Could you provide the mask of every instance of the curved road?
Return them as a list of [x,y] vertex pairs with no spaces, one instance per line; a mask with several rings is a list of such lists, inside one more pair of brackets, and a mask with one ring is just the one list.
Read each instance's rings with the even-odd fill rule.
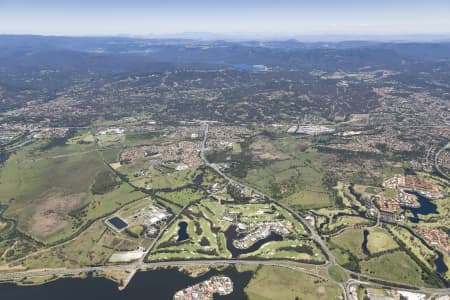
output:
[[[328,258],[328,262],[323,265],[318,265],[315,267],[324,270],[329,266],[337,266],[350,275],[361,276],[370,281],[362,281],[354,279],[350,279],[344,284],[337,282],[331,278],[311,271],[307,269],[302,268],[300,264],[290,261],[264,260],[250,260],[228,259],[206,260],[191,260],[173,261],[153,262],[145,263],[143,259],[133,263],[126,264],[87,267],[71,269],[55,269],[28,271],[23,271],[4,273],[0,273],[0,281],[4,281],[21,279],[26,277],[49,276],[78,275],[76,274],[101,271],[127,270],[132,272],[127,282],[130,280],[137,270],[165,267],[200,265],[209,265],[207,266],[236,264],[247,265],[266,265],[283,267],[299,271],[334,282],[342,288],[346,299],[351,299],[349,287],[354,283],[384,287],[389,287],[398,289],[395,282],[391,286],[388,283],[382,284],[371,281],[378,279],[365,275],[356,273],[342,268],[336,261],[333,255],[319,235],[307,220],[289,207],[277,200],[253,188],[241,183],[237,182],[223,173],[217,166],[208,162],[204,155],[204,153],[209,127],[207,123],[206,125],[202,148],[200,154],[206,165],[213,169],[224,178],[230,182],[241,185],[275,203],[289,212],[303,224],[310,233],[312,238],[322,249]],[[433,294],[446,295],[450,294],[450,288],[439,289],[430,288],[409,289],[414,292],[431,293]],[[154,243],[146,250],[146,255],[152,250]],[[403,290],[408,290],[408,288],[400,288]]]
[[445,172],[440,169],[438,162],[438,158],[441,153],[449,148],[450,148],[450,143],[447,144],[436,152],[434,159],[434,163],[435,167],[438,172],[439,173],[444,177],[449,180],[450,180],[450,176],[448,176]]
[[312,238],[322,249],[328,258],[329,263],[332,265],[337,265],[334,257],[330,250],[326,246],[322,239],[319,235],[307,220],[292,209],[288,206],[281,202],[251,187],[236,181],[225,174],[215,165],[210,163],[206,158],[204,154],[207,137],[209,126],[210,125],[206,124],[204,135],[203,143],[201,151],[201,157],[205,164],[216,171],[217,173],[230,182],[243,186],[250,190],[254,193],[258,194],[263,197],[278,205],[289,212],[302,223],[305,228],[310,232]]
[[[353,272],[344,268],[337,263],[334,256],[320,236],[306,219],[300,215],[288,206],[281,202],[245,184],[236,181],[225,174],[214,164],[209,163],[204,154],[206,147],[207,135],[209,130],[209,126],[206,122],[206,124],[201,152],[201,157],[205,164],[216,171],[217,173],[230,182],[243,186],[255,193],[260,195],[288,211],[304,225],[310,233],[312,238],[322,249],[328,258],[328,262],[326,265],[334,266],[338,267],[348,275],[362,276],[368,279],[377,280],[377,278],[372,278],[369,276]],[[436,293],[445,295],[450,293],[450,288],[442,289],[438,289],[420,288],[420,291],[428,293]],[[343,284],[335,281],[331,278],[327,278],[339,285],[344,291],[344,295],[346,299],[350,299],[348,290],[347,289],[347,283]],[[377,221],[375,225],[367,229],[369,229],[378,227],[380,222],[380,216],[378,212],[377,217]],[[392,287],[395,288],[395,285],[400,283],[393,283]],[[283,264],[283,266],[289,266],[289,264]],[[373,283],[365,282],[369,285]],[[387,284],[383,285],[387,287]],[[350,280],[357,281],[352,279]]]

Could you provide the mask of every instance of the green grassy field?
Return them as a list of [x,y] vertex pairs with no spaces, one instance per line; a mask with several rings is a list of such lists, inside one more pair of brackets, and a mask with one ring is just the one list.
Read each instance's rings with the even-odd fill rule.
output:
[[298,261],[310,262],[319,263],[324,263],[326,259],[322,252],[318,248],[315,243],[310,240],[282,240],[284,241],[270,242],[265,244],[259,249],[251,253],[247,254],[241,255],[242,258],[248,258],[255,257],[275,259],[288,259]]
[[335,218],[328,224],[327,229],[330,231],[332,231],[339,228],[347,227],[361,225],[365,225],[365,226],[369,225],[373,223],[371,220],[357,216],[341,216],[336,218]]
[[37,250],[39,247],[33,240],[28,239],[16,230],[13,222],[6,222],[0,221],[0,265],[11,261]]
[[[144,196],[118,179],[104,162],[100,152],[95,151],[95,144],[91,142],[93,138],[88,132],[83,132],[68,140],[66,144],[47,147],[43,141],[39,141],[24,148],[12,155],[6,163],[0,170],[0,200],[9,206],[4,215],[17,220],[18,229],[46,243],[54,243],[72,236],[85,224],[90,221],[110,213],[127,203]],[[101,179],[109,177],[108,183]],[[88,143],[80,144],[80,139]]]
[[[18,152],[10,157],[4,167],[0,169],[0,197],[3,201],[14,198],[13,205],[17,205],[20,210],[20,204],[27,204],[30,200],[38,197],[45,192],[54,188],[60,189],[66,194],[86,192],[92,183],[97,172],[107,169],[97,152],[90,152],[85,154],[79,153],[77,146],[73,146],[59,147],[50,154],[47,152],[43,153],[33,147],[28,148]],[[73,156],[50,158],[54,155],[60,155],[61,151],[66,155],[73,154]],[[63,151],[58,148],[64,148]],[[72,148],[72,152],[68,151]]]
[[120,251],[136,250],[142,244],[142,240],[138,239],[131,239],[127,237],[125,233],[121,234],[117,234],[108,229],[100,219],[88,229],[78,236],[75,240],[63,245],[55,247],[48,251],[27,258],[24,262],[24,266],[35,269],[44,268],[51,268],[74,267],[107,264],[110,257],[113,253]]
[[384,279],[407,284],[414,286],[424,286],[425,284],[423,280],[422,280],[420,267],[405,253],[400,251],[395,251],[395,252],[372,258],[367,261],[361,261],[361,271],[365,274]]
[[361,246],[363,242],[363,229],[348,229],[336,236],[333,236],[328,243],[329,248],[335,257],[337,262],[342,266],[348,269],[355,271],[359,271],[359,260],[363,258],[364,256]]
[[[113,253],[123,251],[136,250],[139,246],[148,247],[151,241],[140,237],[131,237],[127,231],[117,233],[105,225],[105,218],[101,218],[96,221],[73,240],[63,244],[55,246],[48,250],[30,256],[23,262],[23,266],[29,268],[47,268],[76,267],[103,264],[107,264],[110,257]],[[121,209],[116,214],[126,218],[131,218],[135,211],[154,203],[150,198],[146,197],[125,205],[121,205]],[[129,229],[137,232],[141,229],[139,225],[134,227]]]
[[401,227],[397,227],[392,226],[389,229],[393,236],[395,237],[405,244],[407,249],[410,251],[423,263],[431,269],[435,268],[434,264],[429,262],[434,260],[435,255],[434,251],[430,249],[418,238],[412,234],[407,230]]
[[163,131],[145,132],[134,132],[126,133],[125,136],[124,143],[129,146],[141,145],[145,145],[150,144],[161,141],[161,137],[166,133],[171,132],[169,131],[171,130],[167,129]]
[[277,149],[283,152],[289,158],[281,160],[269,161],[262,166],[250,168],[247,172],[247,174],[242,180],[251,185],[272,196],[280,199],[292,207],[301,209],[326,207],[332,204],[328,190],[322,183],[324,174],[322,170],[321,157],[316,150],[309,149],[303,152],[296,151],[297,147],[294,141],[284,142],[284,144],[295,144],[282,148],[283,141],[276,145]]
[[168,189],[166,188],[174,189],[188,185],[193,183],[197,169],[191,169],[180,171],[176,171],[172,168],[160,167],[158,169],[148,166],[148,159],[139,159],[130,163],[124,164],[117,169],[118,172],[127,176],[131,183],[136,186],[148,189]]
[[[288,259],[304,261],[322,262],[326,259],[315,243],[308,239],[308,234],[300,222],[294,219],[292,215],[279,207],[271,204],[226,204],[220,205],[217,201],[203,200],[191,206],[175,221],[158,242],[156,248],[148,258],[150,260],[166,260],[185,257],[195,258],[232,257],[226,246],[226,240],[224,232],[233,224],[221,218],[225,212],[239,215],[239,222],[249,223],[256,222],[264,222],[278,220],[285,223],[291,234],[282,241],[268,243],[256,251],[240,257],[254,257],[280,259]],[[189,240],[181,242],[177,242],[178,223],[182,221],[187,221]]]
[[338,282],[344,282],[348,280],[349,278],[349,277],[340,267],[336,266],[331,266],[328,268],[328,272],[331,278],[332,278]]
[[332,243],[336,244],[341,248],[350,252],[359,258],[363,258],[364,256],[361,246],[363,242],[363,229],[348,229],[338,235],[331,238]]
[[102,156],[102,157],[105,161],[105,162],[109,164],[114,163],[119,161],[119,157],[120,153],[122,150],[121,148],[114,148],[110,149],[104,150],[100,152]]
[[171,192],[157,192],[156,195],[169,200],[181,206],[184,206],[192,202],[200,199],[204,197],[204,193],[200,190],[193,189],[191,188],[185,188],[180,190]]
[[312,300],[321,299],[338,299],[341,294],[339,287],[322,279],[289,269],[280,267],[265,266],[261,266],[257,271],[245,289],[245,291],[250,300],[263,300],[296,299]]
[[[98,152],[78,153],[78,145],[58,147],[54,150],[42,153],[32,148],[20,151],[9,159],[4,167],[0,169],[0,200],[11,200],[4,216],[15,218],[18,222],[18,227],[22,230],[29,232],[33,222],[38,222],[36,212],[44,213],[56,205],[60,206],[62,215],[87,203],[91,186],[97,173],[101,171],[109,171],[102,161]],[[63,153],[70,156],[51,158],[55,153]],[[74,152],[68,152],[72,147]]]
[[389,233],[381,229],[377,229],[373,230],[370,230],[368,237],[368,239],[367,248],[371,255],[381,252],[398,248],[399,246],[391,236]]

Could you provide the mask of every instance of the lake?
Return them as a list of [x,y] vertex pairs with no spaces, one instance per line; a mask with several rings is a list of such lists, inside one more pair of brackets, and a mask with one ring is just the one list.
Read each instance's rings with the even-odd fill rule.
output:
[[408,191],[408,193],[412,194],[417,196],[420,206],[416,208],[414,207],[410,207],[402,206],[403,209],[412,212],[414,216],[410,218],[411,222],[416,223],[420,222],[419,214],[422,215],[437,214],[437,206],[427,198],[416,192],[412,192]]
[[222,275],[230,277],[234,283],[234,292],[225,296],[215,296],[214,299],[227,300],[244,300],[248,299],[244,292],[245,287],[251,279],[252,272],[238,273],[234,267],[230,267],[222,271],[212,270],[205,274],[197,278],[192,278],[184,273],[174,269],[158,270],[154,271],[138,272],[125,290],[119,291],[116,284],[109,280],[102,278],[73,279],[69,278],[63,279],[37,286],[19,286],[12,284],[0,284],[0,295],[1,299],[10,300],[58,300],[62,299],[67,300],[147,300],[160,300],[171,299],[177,291],[198,283],[216,275]]
[[267,237],[256,242],[253,245],[246,249],[240,249],[236,248],[233,244],[233,241],[238,238],[239,234],[236,229],[236,226],[233,225],[229,227],[225,233],[226,238],[227,248],[231,253],[233,258],[235,258],[242,254],[245,254],[253,252],[257,250],[263,245],[271,241],[279,241],[284,240],[282,236],[273,232]]
[[179,228],[178,233],[178,237],[177,241],[183,241],[189,238],[189,235],[187,233],[187,228],[188,224],[185,222],[183,221],[178,224]]

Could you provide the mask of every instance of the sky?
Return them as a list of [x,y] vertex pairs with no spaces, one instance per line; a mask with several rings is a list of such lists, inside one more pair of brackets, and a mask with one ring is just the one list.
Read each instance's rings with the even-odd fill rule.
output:
[[222,34],[274,36],[279,35],[289,36],[304,35],[381,35],[446,34],[450,33],[450,0],[312,0],[308,1],[300,0],[166,0],[162,1],[140,0],[0,0],[0,34],[85,35],[143,35],[168,35],[177,33],[196,32]]

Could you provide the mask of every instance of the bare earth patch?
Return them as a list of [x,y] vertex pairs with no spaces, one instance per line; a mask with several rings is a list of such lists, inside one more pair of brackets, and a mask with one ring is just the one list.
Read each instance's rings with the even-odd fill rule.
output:
[[321,287],[318,287],[316,291],[318,295],[324,295],[326,292],[326,288],[323,286],[319,286]]
[[110,166],[114,169],[118,169],[121,165],[121,163],[119,162],[114,162],[116,163],[111,163]]
[[67,214],[71,211],[80,206],[86,196],[86,193],[82,193],[69,195],[63,195],[59,193],[48,193],[45,197],[38,205],[28,224],[28,231],[33,235],[43,238],[50,236],[65,228],[69,224]]
[[249,148],[253,157],[258,160],[284,160],[289,158],[290,157],[281,152],[274,147],[270,142],[258,141],[253,143],[252,143]]

